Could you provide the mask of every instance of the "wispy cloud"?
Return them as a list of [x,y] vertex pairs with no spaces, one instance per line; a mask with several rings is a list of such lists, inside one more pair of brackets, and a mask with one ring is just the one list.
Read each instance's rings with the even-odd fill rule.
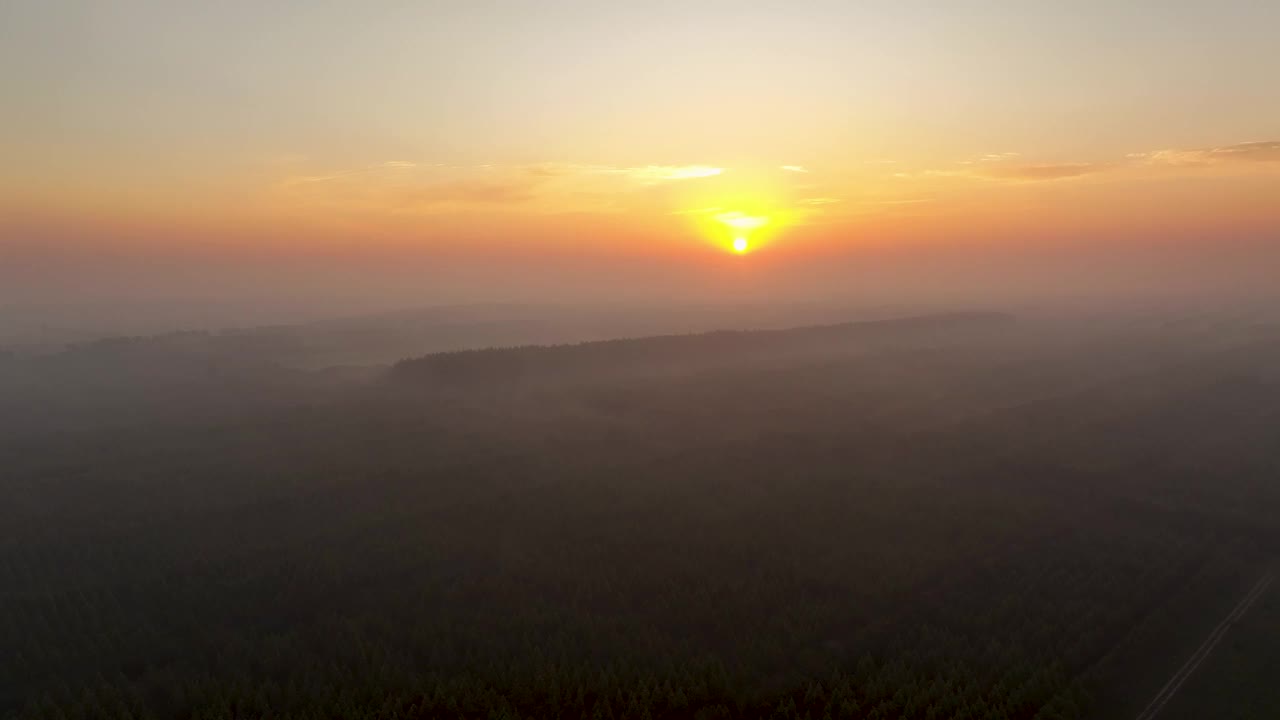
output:
[[899,179],[934,178],[969,178],[982,177],[977,173],[968,169],[925,169],[916,171],[903,171],[893,173],[892,177]]
[[620,166],[546,162],[527,165],[488,164],[460,166],[416,163],[408,160],[390,160],[351,169],[288,176],[272,187],[287,202],[389,212],[447,212],[469,208],[519,207],[563,211],[627,206],[627,198],[635,198],[665,184],[694,181],[723,174],[725,169],[701,164]]
[[671,215],[709,215],[724,212],[724,208],[717,206],[682,209],[675,209],[670,212]]
[[276,184],[274,189],[290,202],[300,202],[309,206],[321,205],[357,210],[396,212],[472,206],[490,207],[522,204],[532,200],[539,191],[542,178],[508,172],[495,172],[482,166],[446,166],[442,164],[424,165],[406,160],[389,160],[357,168],[288,177]]
[[368,172],[366,168],[353,170],[337,171],[324,174],[291,176],[280,183],[283,187],[288,187],[299,185],[328,182]]
[[418,208],[441,205],[514,205],[528,202],[534,198],[536,183],[514,179],[502,181],[467,180],[437,184],[405,191],[401,195],[402,204]]
[[1078,177],[1107,171],[1115,166],[1111,164],[1087,163],[1061,163],[1059,164],[1038,164],[991,167],[980,169],[979,174],[990,178],[1028,181],[1051,180]]
[[1044,182],[1123,172],[1141,172],[1144,167],[1151,172],[1193,172],[1206,168],[1232,165],[1239,166],[1280,163],[1280,141],[1264,141],[1195,149],[1169,149],[1130,153],[1117,161],[1099,162],[1022,163],[1016,162],[1021,156],[1013,152],[994,153],[956,162],[952,167],[934,168],[894,173],[893,177],[901,179],[936,178],[951,178],[1011,182]]
[[675,166],[657,165],[649,165],[640,167],[623,168],[618,171],[623,174],[640,182],[653,183],[694,179],[716,176],[724,172],[723,168],[701,165]]
[[1280,141],[1263,141],[1194,149],[1166,149],[1128,154],[1122,161],[1098,163],[1073,163],[1022,165],[995,165],[982,171],[985,176],[1017,180],[1049,180],[1075,177],[1142,167],[1161,167],[1187,170],[1233,164],[1280,163]]
[[963,161],[956,164],[961,167],[949,169],[928,169],[911,172],[894,172],[893,177],[898,179],[949,178],[992,181],[1023,182],[1049,181],[1079,177],[1104,172],[1113,168],[1114,164],[1085,163],[977,165],[967,161]]
[[358,176],[371,174],[386,170],[404,170],[416,168],[418,164],[408,161],[388,161],[381,163],[353,169],[341,170],[318,174],[293,176],[285,179],[281,184],[285,187],[315,183],[321,183],[352,178]]
[[1232,145],[1187,150],[1167,149],[1144,153],[1129,154],[1129,159],[1150,163],[1189,167],[1213,165],[1227,163],[1280,162],[1280,141],[1265,141],[1240,143]]
[[1020,153],[1014,152],[1005,152],[1001,153],[989,153],[973,159],[958,161],[957,164],[966,166],[975,165],[1006,162],[1014,159],[1020,157]]
[[810,171],[808,169],[802,166],[796,165],[784,165],[779,167],[780,169],[787,172],[796,173],[807,173]]
[[919,198],[899,198],[872,200],[864,202],[864,204],[888,206],[901,205],[913,205],[934,202],[934,198],[930,197],[921,197]]
[[541,163],[524,167],[524,172],[531,176],[549,178],[558,177],[575,174],[581,172],[583,166],[577,166],[552,163]]
[[624,177],[643,184],[654,184],[718,176],[726,171],[722,168],[705,165],[672,165],[620,166],[562,163],[540,163],[535,165],[524,166],[523,170],[526,174],[542,177],[568,177],[580,175],[604,175]]

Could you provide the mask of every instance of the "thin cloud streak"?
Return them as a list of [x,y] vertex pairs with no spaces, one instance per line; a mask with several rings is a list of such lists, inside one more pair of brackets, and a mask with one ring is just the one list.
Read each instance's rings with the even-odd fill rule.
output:
[[286,179],[280,184],[286,186],[314,183],[321,183],[375,173],[384,170],[403,170],[416,168],[418,164],[408,161],[388,161],[381,163],[360,168],[336,171],[321,175],[295,176]]
[[651,165],[641,167],[625,168],[618,171],[618,172],[638,181],[646,183],[654,183],[695,179],[717,176],[725,171],[721,168],[701,165],[681,166],[668,166]]
[[995,153],[985,155],[975,160],[957,161],[958,169],[931,168],[912,172],[895,172],[893,177],[901,179],[928,178],[953,178],[1017,182],[1040,182],[1070,179],[1147,167],[1174,168],[1187,171],[1226,165],[1255,165],[1267,163],[1280,163],[1280,141],[1263,141],[1196,149],[1168,149],[1146,152],[1129,153],[1123,160],[1114,162],[1083,162],[1008,164],[1009,160],[1020,157],[1019,153]]
[[541,163],[522,167],[523,171],[531,175],[546,177],[565,177],[577,175],[608,175],[624,177],[647,184],[703,178],[716,176],[726,172],[723,168],[705,165],[653,165],[626,167],[619,166],[565,163]]
[[992,178],[1028,181],[1049,180],[1077,177],[1104,172],[1115,166],[1108,164],[1082,163],[1065,163],[1063,164],[1039,164],[988,168],[981,171],[981,175]]
[[430,186],[404,193],[402,199],[404,205],[414,207],[427,207],[445,204],[476,205],[518,205],[532,200],[536,195],[533,183],[514,181],[501,182],[489,181],[459,181]]
[[1264,141],[1262,142],[1249,142],[1217,147],[1187,150],[1167,149],[1152,152],[1130,154],[1131,159],[1157,164],[1190,167],[1239,162],[1245,163],[1268,162],[1280,162],[1280,141]]

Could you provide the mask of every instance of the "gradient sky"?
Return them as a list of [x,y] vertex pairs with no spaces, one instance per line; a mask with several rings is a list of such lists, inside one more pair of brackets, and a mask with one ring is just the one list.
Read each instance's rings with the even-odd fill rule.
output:
[[[385,290],[403,299],[476,299],[562,293],[684,293],[728,287],[801,296],[890,277],[926,285],[962,275],[976,285],[997,280],[1033,287],[1070,268],[1070,283],[1259,283],[1280,276],[1280,50],[1280,4],[1272,0],[1081,2],[661,2],[471,0],[464,2],[232,2],[15,0],[0,4],[0,302]],[[735,257],[730,243],[743,235],[751,252]]]

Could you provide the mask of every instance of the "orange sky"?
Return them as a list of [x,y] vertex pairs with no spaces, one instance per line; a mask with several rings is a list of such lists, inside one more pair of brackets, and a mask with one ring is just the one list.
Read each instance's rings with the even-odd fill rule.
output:
[[431,285],[435,297],[618,288],[717,288],[715,277],[802,293],[865,280],[870,267],[929,267],[932,279],[966,267],[976,283],[1015,273],[1052,273],[1069,256],[1077,268],[1123,267],[1150,282],[1152,269],[1256,279],[1274,268],[1280,234],[1280,94],[1263,90],[1274,80],[1276,3],[1078,3],[1067,9],[1040,3],[677,3],[579,2],[444,2],[320,9],[310,2],[192,4],[133,1],[121,3],[61,2],[0,8],[0,152],[0,299],[55,299],[75,288],[90,294],[264,291],[293,282],[314,290],[360,269],[360,287]]

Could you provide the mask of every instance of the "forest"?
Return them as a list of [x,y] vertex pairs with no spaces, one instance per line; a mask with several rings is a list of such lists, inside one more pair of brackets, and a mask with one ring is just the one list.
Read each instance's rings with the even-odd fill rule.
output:
[[[961,312],[710,332],[646,323],[651,336],[576,342],[571,333],[452,332],[475,339],[390,361],[340,365],[289,361],[245,342],[252,334],[124,339],[0,357],[0,719],[249,718],[681,719],[1065,720],[1136,717],[1216,625],[1275,563],[1280,535],[1280,321],[1262,312],[1131,312],[1108,314]],[[1215,718],[1273,718],[1277,589],[1272,588],[1169,708],[1169,717],[1197,717],[1225,691],[1237,700]],[[349,358],[369,336],[351,331]]]

